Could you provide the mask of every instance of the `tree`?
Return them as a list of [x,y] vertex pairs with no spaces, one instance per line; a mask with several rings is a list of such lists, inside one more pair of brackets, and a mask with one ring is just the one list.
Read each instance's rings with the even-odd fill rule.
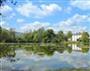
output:
[[44,36],[43,38],[44,34],[45,31],[43,27],[42,26],[39,30],[38,28],[38,33],[39,43],[43,42],[43,41]]
[[0,8],[5,1],[6,3],[6,0],[0,0]]
[[[8,3],[9,2],[13,4],[14,5],[18,4],[17,3],[17,1],[13,0],[0,0],[0,8],[6,4],[4,3]],[[2,16],[2,13],[0,13],[0,16]]]
[[2,34],[2,27],[0,25],[0,40],[1,42]]
[[0,35],[2,31],[2,27],[0,25]]
[[84,32],[83,31],[82,36],[80,39],[83,44],[89,44],[89,36],[88,32]]
[[2,27],[0,25],[0,40],[1,42],[2,34]]
[[64,33],[62,32],[64,31],[59,31],[57,35],[56,34],[57,42],[59,42],[59,43],[64,41],[65,37]]
[[49,29],[44,32],[44,37],[43,38],[44,42],[52,42],[55,36],[55,34],[53,30],[51,29]]
[[17,1],[13,0],[0,0],[0,7],[4,5],[4,3],[9,2],[13,4],[14,5],[18,4],[17,3]]
[[33,42],[33,33],[31,32],[27,32],[29,33],[25,33],[23,36],[23,41],[28,42]]
[[37,43],[43,42],[44,34],[45,31],[44,28],[41,28],[36,31],[30,32],[24,34],[24,39],[25,37],[26,42],[39,42]]
[[70,31],[68,31],[67,35],[67,39],[72,39],[72,32]]
[[33,34],[33,40],[34,42],[38,42],[39,40],[39,35],[38,31],[34,31]]
[[12,42],[16,42],[16,36],[15,31],[12,27],[9,31],[10,35],[10,41]]
[[2,32],[2,36],[1,40],[2,42],[6,42],[7,41],[9,37],[8,32],[7,30],[3,29]]

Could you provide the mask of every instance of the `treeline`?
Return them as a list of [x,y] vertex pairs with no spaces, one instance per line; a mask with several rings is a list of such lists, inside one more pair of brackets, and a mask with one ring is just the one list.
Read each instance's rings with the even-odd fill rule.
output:
[[[73,35],[71,31],[69,31],[66,33],[62,32],[64,31],[58,31],[60,32],[56,33],[51,29],[44,30],[46,29],[42,28],[41,28],[37,30],[32,32],[22,33],[18,33],[14,30],[12,29],[8,30],[4,29],[1,27],[0,28],[0,42],[4,42],[11,43],[11,42],[14,43],[61,43],[71,41],[67,39],[71,39],[72,41],[72,35]],[[83,43],[89,43],[89,34],[87,32],[83,32],[82,35],[83,36],[79,39],[77,40]]]
[[14,30],[13,29],[7,30],[1,27],[0,28],[0,42],[16,42],[16,35]]

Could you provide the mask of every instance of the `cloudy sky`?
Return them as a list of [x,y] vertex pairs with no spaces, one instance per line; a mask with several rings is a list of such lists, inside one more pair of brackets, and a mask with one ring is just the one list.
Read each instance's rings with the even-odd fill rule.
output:
[[17,31],[22,32],[24,32],[30,30],[36,30],[42,27],[44,27],[46,29],[52,29],[57,32],[57,31],[62,30],[66,32],[69,31],[77,32],[82,31],[88,31],[90,34],[90,0],[17,0],[18,3],[15,5],[14,5],[9,2],[7,3],[0,9],[3,14],[3,17],[0,17],[1,18],[0,23],[0,25],[4,28],[8,28],[6,29],[13,28]]

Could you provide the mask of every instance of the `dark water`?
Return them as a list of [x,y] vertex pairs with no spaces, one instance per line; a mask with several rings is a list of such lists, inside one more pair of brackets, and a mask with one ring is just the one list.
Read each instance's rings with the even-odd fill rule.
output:
[[66,47],[61,46],[63,47],[60,46],[60,45],[57,47],[45,46],[41,47],[37,45],[33,45],[33,46],[26,47],[24,46],[16,47],[18,46],[14,47],[10,46],[6,47],[8,46],[4,47],[5,46],[1,47],[0,45],[0,71],[90,71],[90,51],[88,47],[90,46],[86,46],[80,47],[76,45],[72,45],[72,46],[70,45]]

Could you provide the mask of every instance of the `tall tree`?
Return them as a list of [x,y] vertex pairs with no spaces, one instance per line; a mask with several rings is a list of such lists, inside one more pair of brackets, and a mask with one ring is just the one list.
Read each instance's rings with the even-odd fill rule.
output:
[[2,27],[0,25],[0,35],[2,31]]
[[43,42],[43,38],[44,34],[45,31],[43,27],[41,27],[38,31],[38,33],[39,43]]
[[84,44],[89,44],[89,36],[88,32],[84,32],[82,33],[81,42]]
[[10,31],[11,42],[15,42],[16,40],[15,30],[12,28],[8,31]]
[[57,35],[58,42],[63,42],[65,37],[65,36],[63,32],[64,31],[59,31]]
[[2,42],[6,42],[8,40],[9,36],[8,35],[8,31],[5,29],[3,29],[2,32],[2,36],[1,40]]
[[71,38],[72,37],[72,33],[73,32],[69,31],[67,33],[67,38]]
[[44,36],[44,42],[52,42],[53,38],[54,40],[55,35],[54,31],[51,29],[49,29],[45,31]]
[[2,27],[0,25],[0,40],[1,42],[2,34]]

